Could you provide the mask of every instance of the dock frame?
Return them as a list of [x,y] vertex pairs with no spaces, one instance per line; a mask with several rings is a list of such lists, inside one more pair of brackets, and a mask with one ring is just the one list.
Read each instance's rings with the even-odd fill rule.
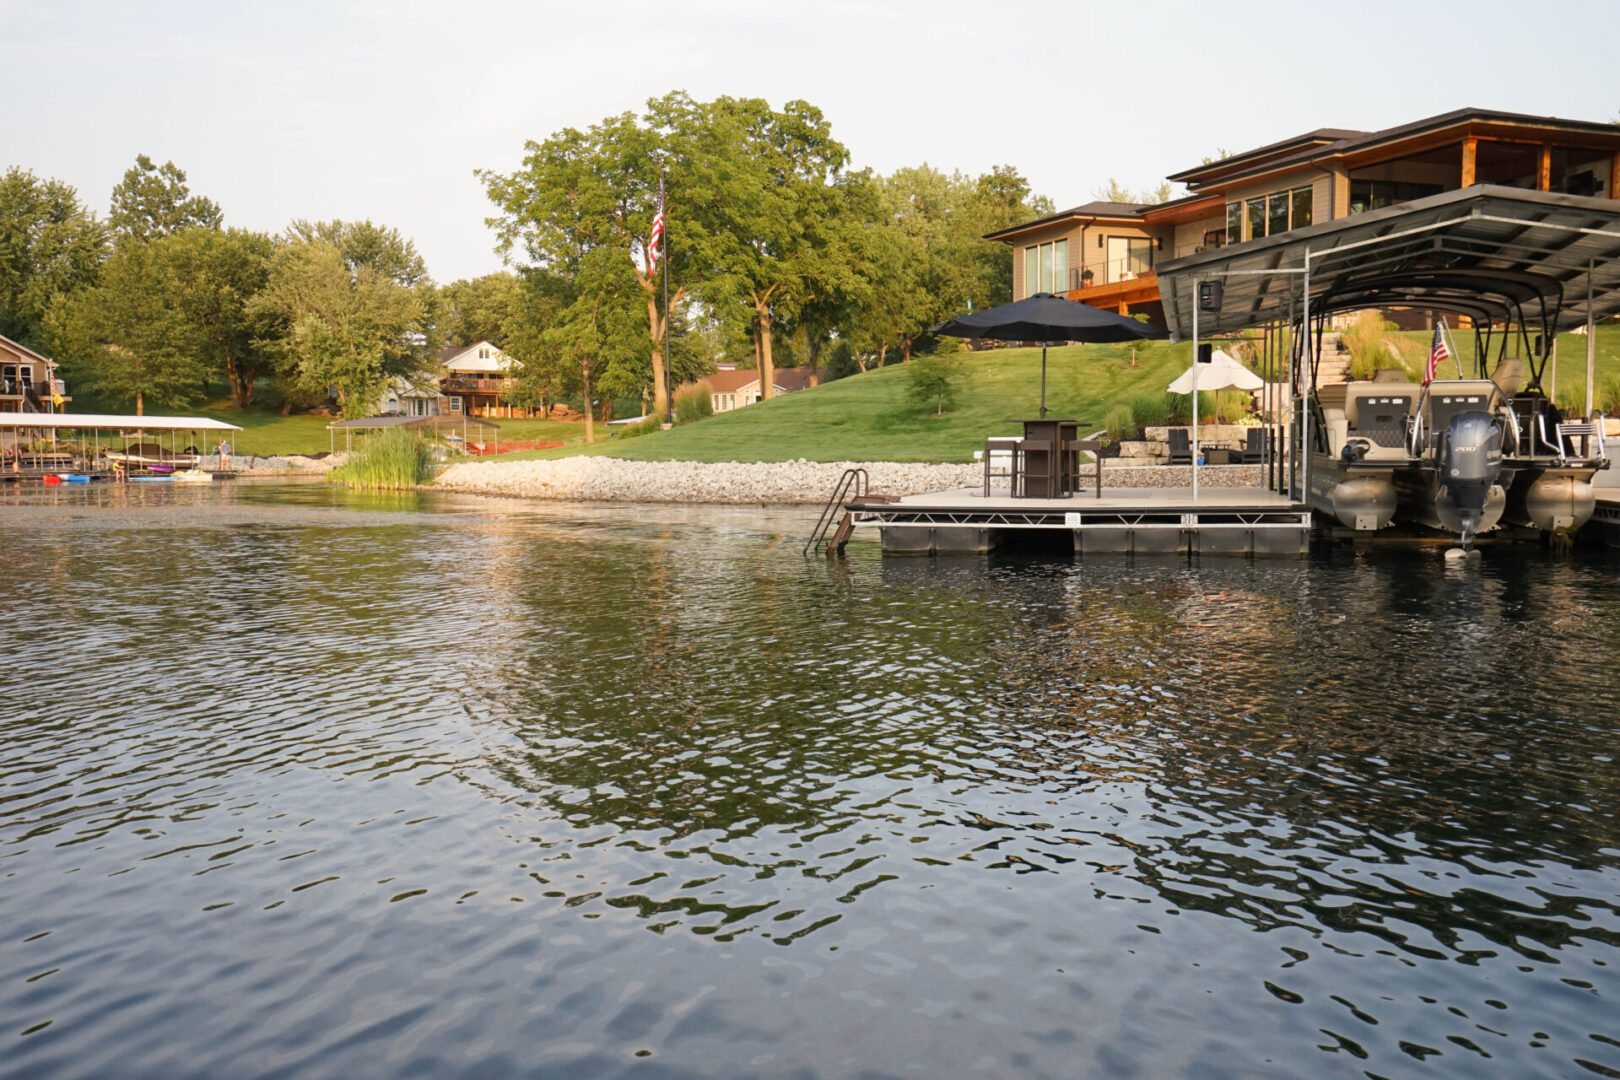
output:
[[1310,509],[1274,492],[1256,488],[1202,489],[1195,502],[1187,488],[1105,490],[1102,496],[1078,495],[1061,499],[986,498],[972,488],[908,497],[887,504],[855,500],[848,506],[856,524],[877,525],[885,554],[981,554],[1018,542],[1019,534],[1070,532],[1074,552],[1081,554],[1224,555],[1304,555],[1309,551],[1314,523]]

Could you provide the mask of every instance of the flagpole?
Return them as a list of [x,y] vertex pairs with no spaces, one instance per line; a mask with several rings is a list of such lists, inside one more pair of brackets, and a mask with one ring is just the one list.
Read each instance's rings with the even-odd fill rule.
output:
[[672,355],[670,343],[669,261],[668,224],[665,196],[665,178],[667,174],[667,165],[661,167],[659,195],[659,212],[663,222],[663,232],[660,238],[662,249],[664,325],[662,335],[662,343],[664,355],[664,376],[666,395],[666,414],[665,421],[673,425],[674,415],[672,388]]

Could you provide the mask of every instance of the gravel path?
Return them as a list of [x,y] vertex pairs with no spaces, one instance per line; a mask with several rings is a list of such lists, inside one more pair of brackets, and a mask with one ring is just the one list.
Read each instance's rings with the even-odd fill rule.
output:
[[[601,457],[577,456],[552,460],[457,463],[443,470],[435,482],[439,488],[472,493],[570,500],[736,504],[824,503],[847,467],[868,469],[872,493],[906,495],[980,485],[983,476],[980,464],[928,464],[881,462],[815,462],[745,463],[639,462]],[[1105,487],[1186,486],[1192,481],[1187,467],[1119,468],[1105,465]],[[1261,482],[1259,467],[1214,467],[1200,471],[1200,483],[1211,487],[1253,485]]]

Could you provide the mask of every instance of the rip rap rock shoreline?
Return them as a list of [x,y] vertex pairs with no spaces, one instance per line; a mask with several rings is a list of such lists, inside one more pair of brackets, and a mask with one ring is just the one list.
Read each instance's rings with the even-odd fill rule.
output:
[[[476,494],[562,500],[734,504],[824,504],[847,468],[866,468],[873,494],[908,495],[968,487],[977,489],[983,483],[983,467],[980,463],[814,462],[802,460],[768,463],[641,462],[602,457],[579,456],[548,460],[456,463],[441,471],[433,486],[439,489]],[[1105,487],[1181,486],[1191,482],[1190,470],[1185,467],[1116,468],[1109,462],[1104,469]],[[1200,469],[1200,483],[1213,487],[1260,484],[1259,467],[1215,467]],[[1082,488],[1087,469],[1082,465]]]

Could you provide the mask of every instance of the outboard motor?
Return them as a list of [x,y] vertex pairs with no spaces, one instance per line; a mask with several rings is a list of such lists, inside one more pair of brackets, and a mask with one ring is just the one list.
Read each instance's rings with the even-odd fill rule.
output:
[[1452,420],[1440,447],[1439,464],[1440,481],[1456,510],[1463,550],[1469,549],[1482,520],[1485,506],[1502,468],[1502,426],[1496,418],[1481,410],[1459,413]]

